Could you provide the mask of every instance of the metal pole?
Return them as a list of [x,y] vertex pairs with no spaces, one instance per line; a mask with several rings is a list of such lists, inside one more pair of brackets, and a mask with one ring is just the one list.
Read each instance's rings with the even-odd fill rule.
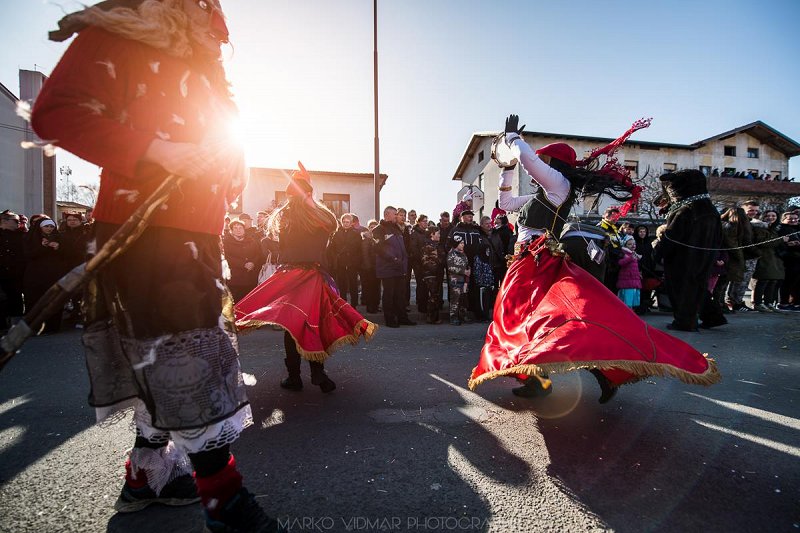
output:
[[378,59],[377,42],[377,0],[373,0],[373,34],[374,38],[373,49],[373,63],[374,77],[373,81],[374,91],[374,207],[376,220],[381,220],[380,209],[380,174],[379,151],[378,107]]

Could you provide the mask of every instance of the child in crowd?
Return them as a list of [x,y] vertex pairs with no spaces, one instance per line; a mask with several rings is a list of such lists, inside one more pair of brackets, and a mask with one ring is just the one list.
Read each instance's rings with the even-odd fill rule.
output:
[[431,324],[437,324],[441,323],[439,316],[440,308],[442,304],[442,290],[443,264],[445,260],[443,249],[439,247],[440,241],[441,231],[438,227],[434,226],[429,229],[425,242],[421,248],[421,252],[422,276],[427,288],[428,295],[428,299],[426,308],[427,322]]
[[617,281],[618,297],[629,307],[636,309],[640,304],[641,275],[638,268],[638,264],[640,257],[636,252],[636,242],[632,236],[623,236],[621,240],[623,255],[619,260],[619,275]]
[[465,244],[461,235],[455,235],[452,244],[453,246],[447,257],[447,266],[450,308],[449,312],[450,316],[450,323],[453,325],[461,325],[462,319],[465,315],[466,311],[462,296],[466,294],[470,275],[469,261],[464,251]]

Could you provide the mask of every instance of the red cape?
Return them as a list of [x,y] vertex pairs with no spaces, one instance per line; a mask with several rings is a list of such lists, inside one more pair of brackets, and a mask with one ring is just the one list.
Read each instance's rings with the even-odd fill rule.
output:
[[367,320],[343,299],[330,287],[321,273],[315,269],[292,268],[278,270],[235,305],[236,324],[241,332],[269,325],[279,325],[291,334],[302,357],[309,360],[322,362],[339,347],[345,344],[356,344],[362,335],[367,341],[377,329],[377,325]]
[[614,385],[636,381],[649,376],[671,376],[687,383],[708,385],[718,382],[721,378],[714,361],[684,342],[648,325],[588,272],[571,262],[564,254],[550,249],[551,243],[543,236],[531,244],[511,265],[504,279],[480,357],[468,383],[470,390],[486,380],[505,375],[538,375],[588,368],[601,368]]

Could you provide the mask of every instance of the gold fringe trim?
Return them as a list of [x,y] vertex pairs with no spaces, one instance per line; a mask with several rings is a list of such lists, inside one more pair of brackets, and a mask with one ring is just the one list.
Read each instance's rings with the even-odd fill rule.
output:
[[510,368],[488,372],[468,381],[468,386],[471,391],[485,381],[503,376],[522,374],[537,376],[553,373],[564,373],[581,369],[595,369],[605,370],[620,369],[636,375],[635,379],[624,384],[630,384],[651,376],[676,378],[685,383],[709,386],[720,381],[721,377],[714,359],[703,354],[709,366],[702,374],[695,374],[668,364],[639,361],[622,360],[569,362],[518,365]]
[[[379,328],[379,326],[366,319],[362,318],[353,329],[352,333],[344,336],[336,340],[328,346],[327,351],[308,351],[303,349],[297,341],[296,337],[282,325],[276,322],[272,322],[256,320],[248,320],[237,324],[240,334],[245,334],[268,325],[273,326],[278,326],[291,335],[296,345],[297,350],[302,358],[311,361],[323,363],[334,352],[345,345],[357,345],[362,335],[367,343],[370,341]],[[363,333],[361,331],[362,327],[367,327]]]

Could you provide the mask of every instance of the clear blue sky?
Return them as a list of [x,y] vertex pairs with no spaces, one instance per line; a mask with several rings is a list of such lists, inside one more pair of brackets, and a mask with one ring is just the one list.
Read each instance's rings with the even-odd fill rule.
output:
[[[587,1],[487,0],[379,0],[379,46],[381,171],[390,175],[381,200],[431,214],[453,207],[458,186],[450,180],[472,132],[500,129],[507,113],[518,113],[531,130],[615,137],[641,116],[654,116],[652,128],[635,134],[640,139],[688,144],[759,119],[800,142],[800,42],[797,25],[800,20],[800,0],[739,1],[729,0],[646,2],[627,0]],[[240,106],[251,166],[292,167],[299,158],[311,169],[372,173],[373,167],[372,82],[372,0],[224,0],[234,47],[225,49],[229,74]],[[49,74],[66,45],[45,40],[63,11],[75,11],[80,4],[66,0],[2,0],[0,82],[17,93],[17,68],[38,69]],[[94,170],[61,157],[59,164],[71,163],[77,181],[90,181]],[[800,163],[792,161],[789,175],[800,177]]]

